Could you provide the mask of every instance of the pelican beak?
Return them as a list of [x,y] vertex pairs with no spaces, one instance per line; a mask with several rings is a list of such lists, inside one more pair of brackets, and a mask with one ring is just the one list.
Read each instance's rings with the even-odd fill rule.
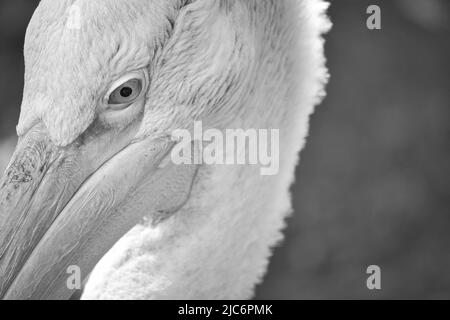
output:
[[145,217],[158,217],[176,212],[188,199],[197,168],[193,165],[176,165],[167,160],[174,143],[168,139],[148,139],[134,140],[135,129],[131,127],[118,132],[114,131],[89,130],[67,147],[58,147],[52,143],[43,125],[37,125],[19,140],[15,153],[0,183],[0,299],[68,299],[75,293],[74,288],[67,285],[73,267],[79,268],[83,282],[103,255],[127,232]]

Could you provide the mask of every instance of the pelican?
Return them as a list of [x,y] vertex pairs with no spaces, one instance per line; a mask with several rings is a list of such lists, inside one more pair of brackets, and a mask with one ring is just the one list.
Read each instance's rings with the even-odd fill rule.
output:
[[[78,266],[84,284],[83,299],[246,299],[252,297],[255,285],[262,280],[273,247],[281,240],[285,217],[292,211],[289,190],[308,129],[309,115],[324,96],[324,86],[328,78],[323,51],[323,34],[331,27],[326,15],[327,4],[321,0],[42,0],[31,19],[25,39],[25,79],[20,118],[17,126],[18,144],[0,183],[0,297],[7,299],[68,299],[74,294],[67,284],[70,267]],[[280,132],[280,169],[277,175],[261,175],[256,165],[177,165],[170,161],[170,153],[175,144],[170,134],[176,129],[190,130],[197,119],[207,128],[278,128]]]

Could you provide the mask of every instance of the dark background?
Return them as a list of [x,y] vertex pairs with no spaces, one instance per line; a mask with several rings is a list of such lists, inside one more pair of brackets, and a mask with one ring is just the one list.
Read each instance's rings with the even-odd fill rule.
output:
[[[449,90],[450,82],[450,30],[449,26],[450,2],[445,0],[333,0],[329,11],[334,27],[327,36],[326,50],[331,76],[326,99],[313,116],[310,136],[297,171],[297,183],[292,187],[295,213],[289,220],[285,241],[277,247],[264,282],[257,289],[257,298],[450,298],[450,122]],[[5,167],[15,142],[14,129],[18,119],[23,83],[23,40],[26,27],[38,0],[0,0],[0,171]],[[371,4],[380,5],[382,12],[382,30],[371,31],[366,28],[366,8]],[[369,291],[366,286],[366,267],[373,264],[381,266],[381,290]]]

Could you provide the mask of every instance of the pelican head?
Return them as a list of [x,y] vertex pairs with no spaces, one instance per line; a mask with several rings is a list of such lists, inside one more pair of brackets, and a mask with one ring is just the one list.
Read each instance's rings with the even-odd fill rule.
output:
[[[28,27],[25,44],[25,85],[17,132],[19,139],[15,152],[0,182],[0,297],[8,299],[66,299],[74,293],[67,285],[69,266],[78,266],[86,283],[85,298],[247,298],[264,273],[271,248],[281,237],[284,216],[290,211],[288,191],[300,148],[307,131],[307,118],[320,98],[326,77],[321,35],[329,25],[323,13],[326,7],[321,0],[256,0],[252,1],[188,0],[42,0]],[[259,170],[243,166],[176,165],[170,160],[170,153],[175,144],[170,134],[177,128],[191,129],[195,120],[201,120],[206,128],[280,128],[280,174],[270,177],[259,176]]]

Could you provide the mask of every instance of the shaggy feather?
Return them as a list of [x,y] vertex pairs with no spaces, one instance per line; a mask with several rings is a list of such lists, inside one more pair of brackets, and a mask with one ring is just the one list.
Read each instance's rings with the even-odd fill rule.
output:
[[144,222],[131,230],[104,256],[91,274],[83,295],[84,299],[209,299],[250,298],[256,285],[264,275],[272,249],[282,238],[284,219],[291,211],[289,188],[292,184],[299,151],[303,147],[308,128],[308,117],[324,95],[323,89],[328,77],[324,62],[322,34],[331,26],[325,15],[326,5],[322,0],[248,1],[199,1],[181,10],[176,20],[174,32],[163,48],[152,86],[142,131],[154,135],[153,129],[163,132],[175,127],[189,127],[194,119],[202,119],[206,125],[222,128],[280,128],[280,173],[274,176],[260,176],[257,168],[250,166],[204,166],[200,170],[189,201],[179,212],[164,223],[154,227]]
[[[204,126],[219,128],[280,128],[280,172],[274,176],[261,176],[256,166],[217,165],[200,168],[189,199],[182,209],[156,227],[145,220],[130,231],[103,257],[89,277],[83,295],[84,299],[207,299],[250,298],[256,285],[264,276],[273,246],[281,240],[285,217],[292,211],[289,190],[292,183],[299,152],[305,143],[309,116],[324,94],[323,89],[328,77],[324,59],[322,34],[331,26],[325,15],[327,4],[321,0],[201,0],[191,1],[141,0],[115,1],[65,0],[57,1],[43,0],[30,23],[25,50],[26,62],[25,91],[18,131],[19,136],[24,135],[38,120],[43,120],[54,143],[60,146],[68,145],[92,124],[98,113],[99,97],[108,89],[107,85],[126,71],[147,67],[152,78],[139,137],[167,135],[175,128],[192,128],[194,120],[202,120]],[[70,5],[78,5],[81,10],[81,30],[71,30],[64,27]]]

